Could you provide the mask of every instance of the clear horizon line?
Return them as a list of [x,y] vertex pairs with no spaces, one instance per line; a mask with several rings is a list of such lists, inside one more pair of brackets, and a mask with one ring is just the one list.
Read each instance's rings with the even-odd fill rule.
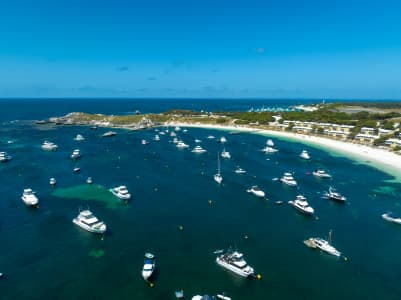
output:
[[103,97],[83,96],[62,97],[58,96],[52,97],[20,97],[16,96],[14,97],[0,97],[0,100],[66,100],[70,99],[73,100],[77,99],[97,100],[101,99],[105,100],[109,99],[134,100],[291,100],[306,101],[304,100],[313,101],[344,101],[348,102],[351,101],[374,102],[383,102],[387,101],[390,102],[401,101],[400,98],[336,98],[318,98],[314,97],[308,98],[303,97],[299,98],[291,97],[229,97],[165,97],[130,97],[126,96],[122,97],[113,97],[107,96]]

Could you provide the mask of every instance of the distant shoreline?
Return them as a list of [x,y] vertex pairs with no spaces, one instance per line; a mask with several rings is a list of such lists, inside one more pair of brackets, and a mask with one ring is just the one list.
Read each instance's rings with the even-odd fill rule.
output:
[[397,182],[401,182],[401,156],[383,149],[376,148],[363,145],[346,142],[327,138],[289,132],[277,131],[265,129],[259,129],[250,127],[242,126],[241,127],[209,124],[198,124],[178,122],[166,122],[163,126],[172,126],[189,127],[210,129],[236,131],[260,134],[261,135],[288,139],[290,140],[302,142],[308,145],[320,146],[320,149],[325,147],[336,152],[336,154],[339,154],[363,164],[368,165],[394,176]]
[[[326,137],[283,131],[268,129],[262,127],[249,125],[234,125],[235,119],[227,120],[224,119],[227,125],[217,124],[218,117],[193,118],[190,120],[185,117],[155,114],[124,116],[78,113],[80,112],[74,112],[61,117],[56,117],[45,120],[43,124],[52,123],[59,125],[76,125],[93,126],[107,128],[118,128],[132,130],[138,130],[163,126],[171,126],[194,127],[210,129],[234,131],[252,133],[296,141],[312,146],[326,150],[326,151],[350,158],[355,161],[373,167],[393,176],[397,182],[401,182],[401,156],[387,150],[365,145],[358,144],[347,141],[338,140]],[[42,124],[42,120],[35,123]],[[214,123],[205,123],[210,121]]]

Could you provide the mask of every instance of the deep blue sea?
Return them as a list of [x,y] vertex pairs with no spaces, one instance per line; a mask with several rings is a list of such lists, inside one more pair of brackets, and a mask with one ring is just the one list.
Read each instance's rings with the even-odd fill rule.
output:
[[188,99],[123,99],[119,98],[115,99],[110,98],[102,99],[91,98],[89,99],[78,99],[80,98],[64,99],[0,99],[0,104],[2,108],[0,111],[0,121],[23,120],[34,120],[47,118],[50,116],[64,115],[73,111],[80,111],[90,113],[119,114],[131,114],[137,110],[143,113],[157,113],[164,112],[171,109],[182,109],[212,111],[246,111],[252,108],[271,107],[287,107],[300,104],[318,103],[322,100],[288,100],[282,99],[276,100],[250,99],[252,100],[230,99]]
[[[277,153],[268,155],[261,152],[268,137],[255,134],[232,134],[228,131],[188,128],[187,132],[179,131],[177,136],[192,147],[188,150],[178,150],[168,135],[161,136],[160,142],[154,142],[155,129],[140,131],[116,130],[118,134],[111,138],[101,138],[106,128],[91,130],[87,127],[38,126],[26,121],[62,115],[72,111],[115,114],[129,113],[138,109],[142,112],[158,112],[174,108],[204,110],[246,110],[263,106],[288,106],[303,101],[265,100],[139,100],[117,99],[0,100],[0,151],[6,151],[14,157],[12,161],[0,164],[0,271],[6,275],[0,282],[0,299],[154,299],[161,300],[174,299],[174,291],[183,289],[188,300],[195,294],[214,294],[223,290],[234,300],[261,299],[401,299],[401,226],[382,221],[381,214],[390,211],[401,214],[401,186],[389,175],[377,169],[360,164],[345,157],[334,156],[328,151],[274,138]],[[244,253],[246,260],[262,276],[261,280],[241,278],[223,269],[215,263],[214,249],[234,247]],[[84,231],[71,222],[81,208],[88,208],[107,224],[109,230],[103,238]],[[306,247],[302,241],[310,237],[326,237],[332,228],[334,245],[346,257],[336,258]],[[145,251],[157,255],[157,271],[152,288],[140,275]],[[224,147],[215,140],[207,139],[209,135],[228,138],[225,149],[231,152],[231,160],[221,160],[223,183],[220,187],[213,179],[217,166],[217,154]],[[302,215],[286,203],[302,193],[316,210],[315,218]],[[40,200],[40,206],[37,210],[26,207],[21,200],[22,190],[28,187],[34,188]],[[321,197],[331,184],[348,197],[346,204],[337,203]],[[112,196],[108,188],[125,184],[133,196],[127,204]],[[286,171],[294,172],[299,188],[291,188],[271,179],[279,177]],[[334,176],[328,180],[317,179],[309,173],[320,166]],[[267,199],[257,199],[245,191],[256,184],[266,192]],[[44,152],[40,146],[45,139],[54,142],[60,147],[56,152]],[[197,155],[190,151],[195,145],[194,139],[200,139],[207,153]],[[75,162],[69,156],[78,147],[84,156]],[[298,155],[305,148],[311,155],[311,161],[302,161]],[[241,176],[233,172],[238,165],[248,171]],[[57,179],[57,186],[53,189],[48,183],[51,176]],[[72,139],[80,133],[87,139],[79,143]],[[94,185],[85,184],[88,175],[94,179]],[[141,145],[142,138],[152,141],[149,145]],[[74,167],[82,168],[79,174],[71,172]],[[284,201],[284,205],[275,205],[278,200]]]

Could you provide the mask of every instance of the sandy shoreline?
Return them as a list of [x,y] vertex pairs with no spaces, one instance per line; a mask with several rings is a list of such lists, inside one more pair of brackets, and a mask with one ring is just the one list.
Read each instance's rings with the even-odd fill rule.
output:
[[285,132],[261,129],[241,127],[205,124],[175,123],[165,123],[169,126],[192,127],[212,129],[247,132],[269,136],[283,138],[294,141],[298,141],[312,146],[316,146],[321,149],[332,150],[337,154],[350,158],[364,164],[371,166],[387,173],[395,177],[396,180],[401,182],[401,156],[398,155],[385,150],[358,144],[354,144],[322,137],[311,136],[289,132]]

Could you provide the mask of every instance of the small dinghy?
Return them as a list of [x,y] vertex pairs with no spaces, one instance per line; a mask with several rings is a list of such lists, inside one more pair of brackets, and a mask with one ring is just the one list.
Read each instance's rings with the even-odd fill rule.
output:
[[382,218],[387,221],[390,222],[398,224],[401,224],[401,217],[400,217],[396,215],[391,212],[387,212],[389,213],[382,214]]
[[179,290],[181,291],[176,291],[175,293],[175,297],[178,299],[184,299],[184,294],[183,290]]
[[220,254],[224,252],[224,249],[218,249],[213,252],[215,254]]
[[217,294],[216,297],[218,299],[227,300],[231,300],[231,298],[227,296],[224,292]]

